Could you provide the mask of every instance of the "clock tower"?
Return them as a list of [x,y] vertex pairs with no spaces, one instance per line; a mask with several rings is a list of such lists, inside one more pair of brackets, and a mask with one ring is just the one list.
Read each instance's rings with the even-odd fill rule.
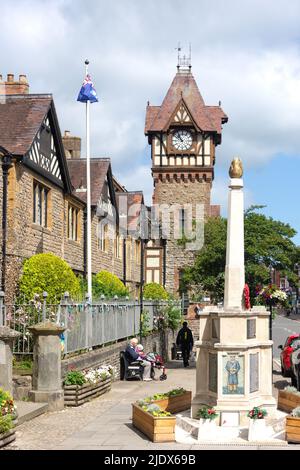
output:
[[[179,238],[175,236],[176,219],[182,231],[189,213],[195,224],[197,216],[196,206],[202,205],[204,219],[216,214],[216,206],[211,206],[211,190],[214,177],[215,149],[221,142],[222,125],[229,120],[220,106],[207,106],[204,102],[192,73],[190,58],[179,58],[177,72],[161,106],[153,106],[148,103],[146,114],[145,133],[151,147],[152,173],[154,185],[153,203],[158,206],[169,205],[172,216],[170,231],[167,236],[166,247],[166,287],[169,292],[178,293],[180,282],[180,276],[183,268],[193,263],[197,251],[188,249],[183,237]],[[172,207],[179,208],[176,212]]]

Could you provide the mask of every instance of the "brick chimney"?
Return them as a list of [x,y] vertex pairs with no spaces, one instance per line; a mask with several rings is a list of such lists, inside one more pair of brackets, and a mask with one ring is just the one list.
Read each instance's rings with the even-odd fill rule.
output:
[[14,75],[12,74],[7,74],[7,80],[5,81],[2,80],[2,75],[0,75],[0,94],[10,95],[21,94],[28,94],[29,92],[29,83],[28,83],[26,75],[19,75],[19,80],[15,80]]
[[66,156],[67,159],[79,159],[81,156],[81,139],[80,137],[72,136],[68,130],[65,130],[64,135],[62,138],[63,143]]

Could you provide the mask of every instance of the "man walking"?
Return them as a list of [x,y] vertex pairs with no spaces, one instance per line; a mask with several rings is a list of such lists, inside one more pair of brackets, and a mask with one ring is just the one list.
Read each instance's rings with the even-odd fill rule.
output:
[[176,342],[177,346],[179,346],[182,352],[183,361],[184,367],[188,367],[189,366],[189,362],[190,354],[192,350],[194,342],[193,339],[192,331],[189,329],[187,325],[187,321],[183,322],[183,326],[178,333]]

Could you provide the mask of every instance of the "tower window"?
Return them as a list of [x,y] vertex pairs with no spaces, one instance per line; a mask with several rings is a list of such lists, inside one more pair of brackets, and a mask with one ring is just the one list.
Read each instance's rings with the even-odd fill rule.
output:
[[184,232],[185,228],[186,218],[185,209],[180,209],[179,212],[179,232],[182,238],[184,236]]

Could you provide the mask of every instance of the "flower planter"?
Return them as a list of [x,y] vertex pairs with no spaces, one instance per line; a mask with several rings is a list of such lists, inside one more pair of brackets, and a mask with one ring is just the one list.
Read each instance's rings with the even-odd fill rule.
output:
[[184,394],[176,396],[172,396],[164,399],[158,400],[151,402],[159,406],[162,410],[167,411],[173,414],[179,413],[179,412],[187,410],[191,408],[191,401],[192,395],[191,391],[186,391]]
[[16,434],[14,429],[11,429],[11,430],[5,433],[0,434],[0,448],[1,448],[9,444],[15,440],[16,438]]
[[286,412],[289,413],[295,408],[299,406],[300,406],[300,395],[298,395],[292,392],[288,392],[283,390],[280,390],[278,394],[278,409]]
[[10,430],[4,433],[0,433],[0,448],[1,448],[9,444],[15,440],[16,438],[15,428],[18,422],[17,418],[18,416],[16,411],[15,413],[11,415],[12,417],[13,428]]
[[133,411],[133,426],[138,429],[144,434],[149,437],[152,442],[175,442],[175,430],[176,418],[175,416],[165,417],[155,417],[150,414],[137,405],[132,403]]
[[263,440],[267,438],[267,429],[265,419],[250,419],[249,425],[248,440],[249,441],[258,441]]
[[81,386],[77,385],[64,385],[64,400],[66,406],[79,406],[109,391],[111,388],[112,379],[110,378],[104,381],[100,381],[95,384],[88,383]]
[[286,418],[286,440],[289,442],[296,443],[300,443],[300,418],[296,417],[288,416]]
[[216,421],[215,419],[209,420],[211,419],[206,419],[200,418],[199,420],[198,441],[208,440],[209,441],[214,439],[216,435],[217,426]]

